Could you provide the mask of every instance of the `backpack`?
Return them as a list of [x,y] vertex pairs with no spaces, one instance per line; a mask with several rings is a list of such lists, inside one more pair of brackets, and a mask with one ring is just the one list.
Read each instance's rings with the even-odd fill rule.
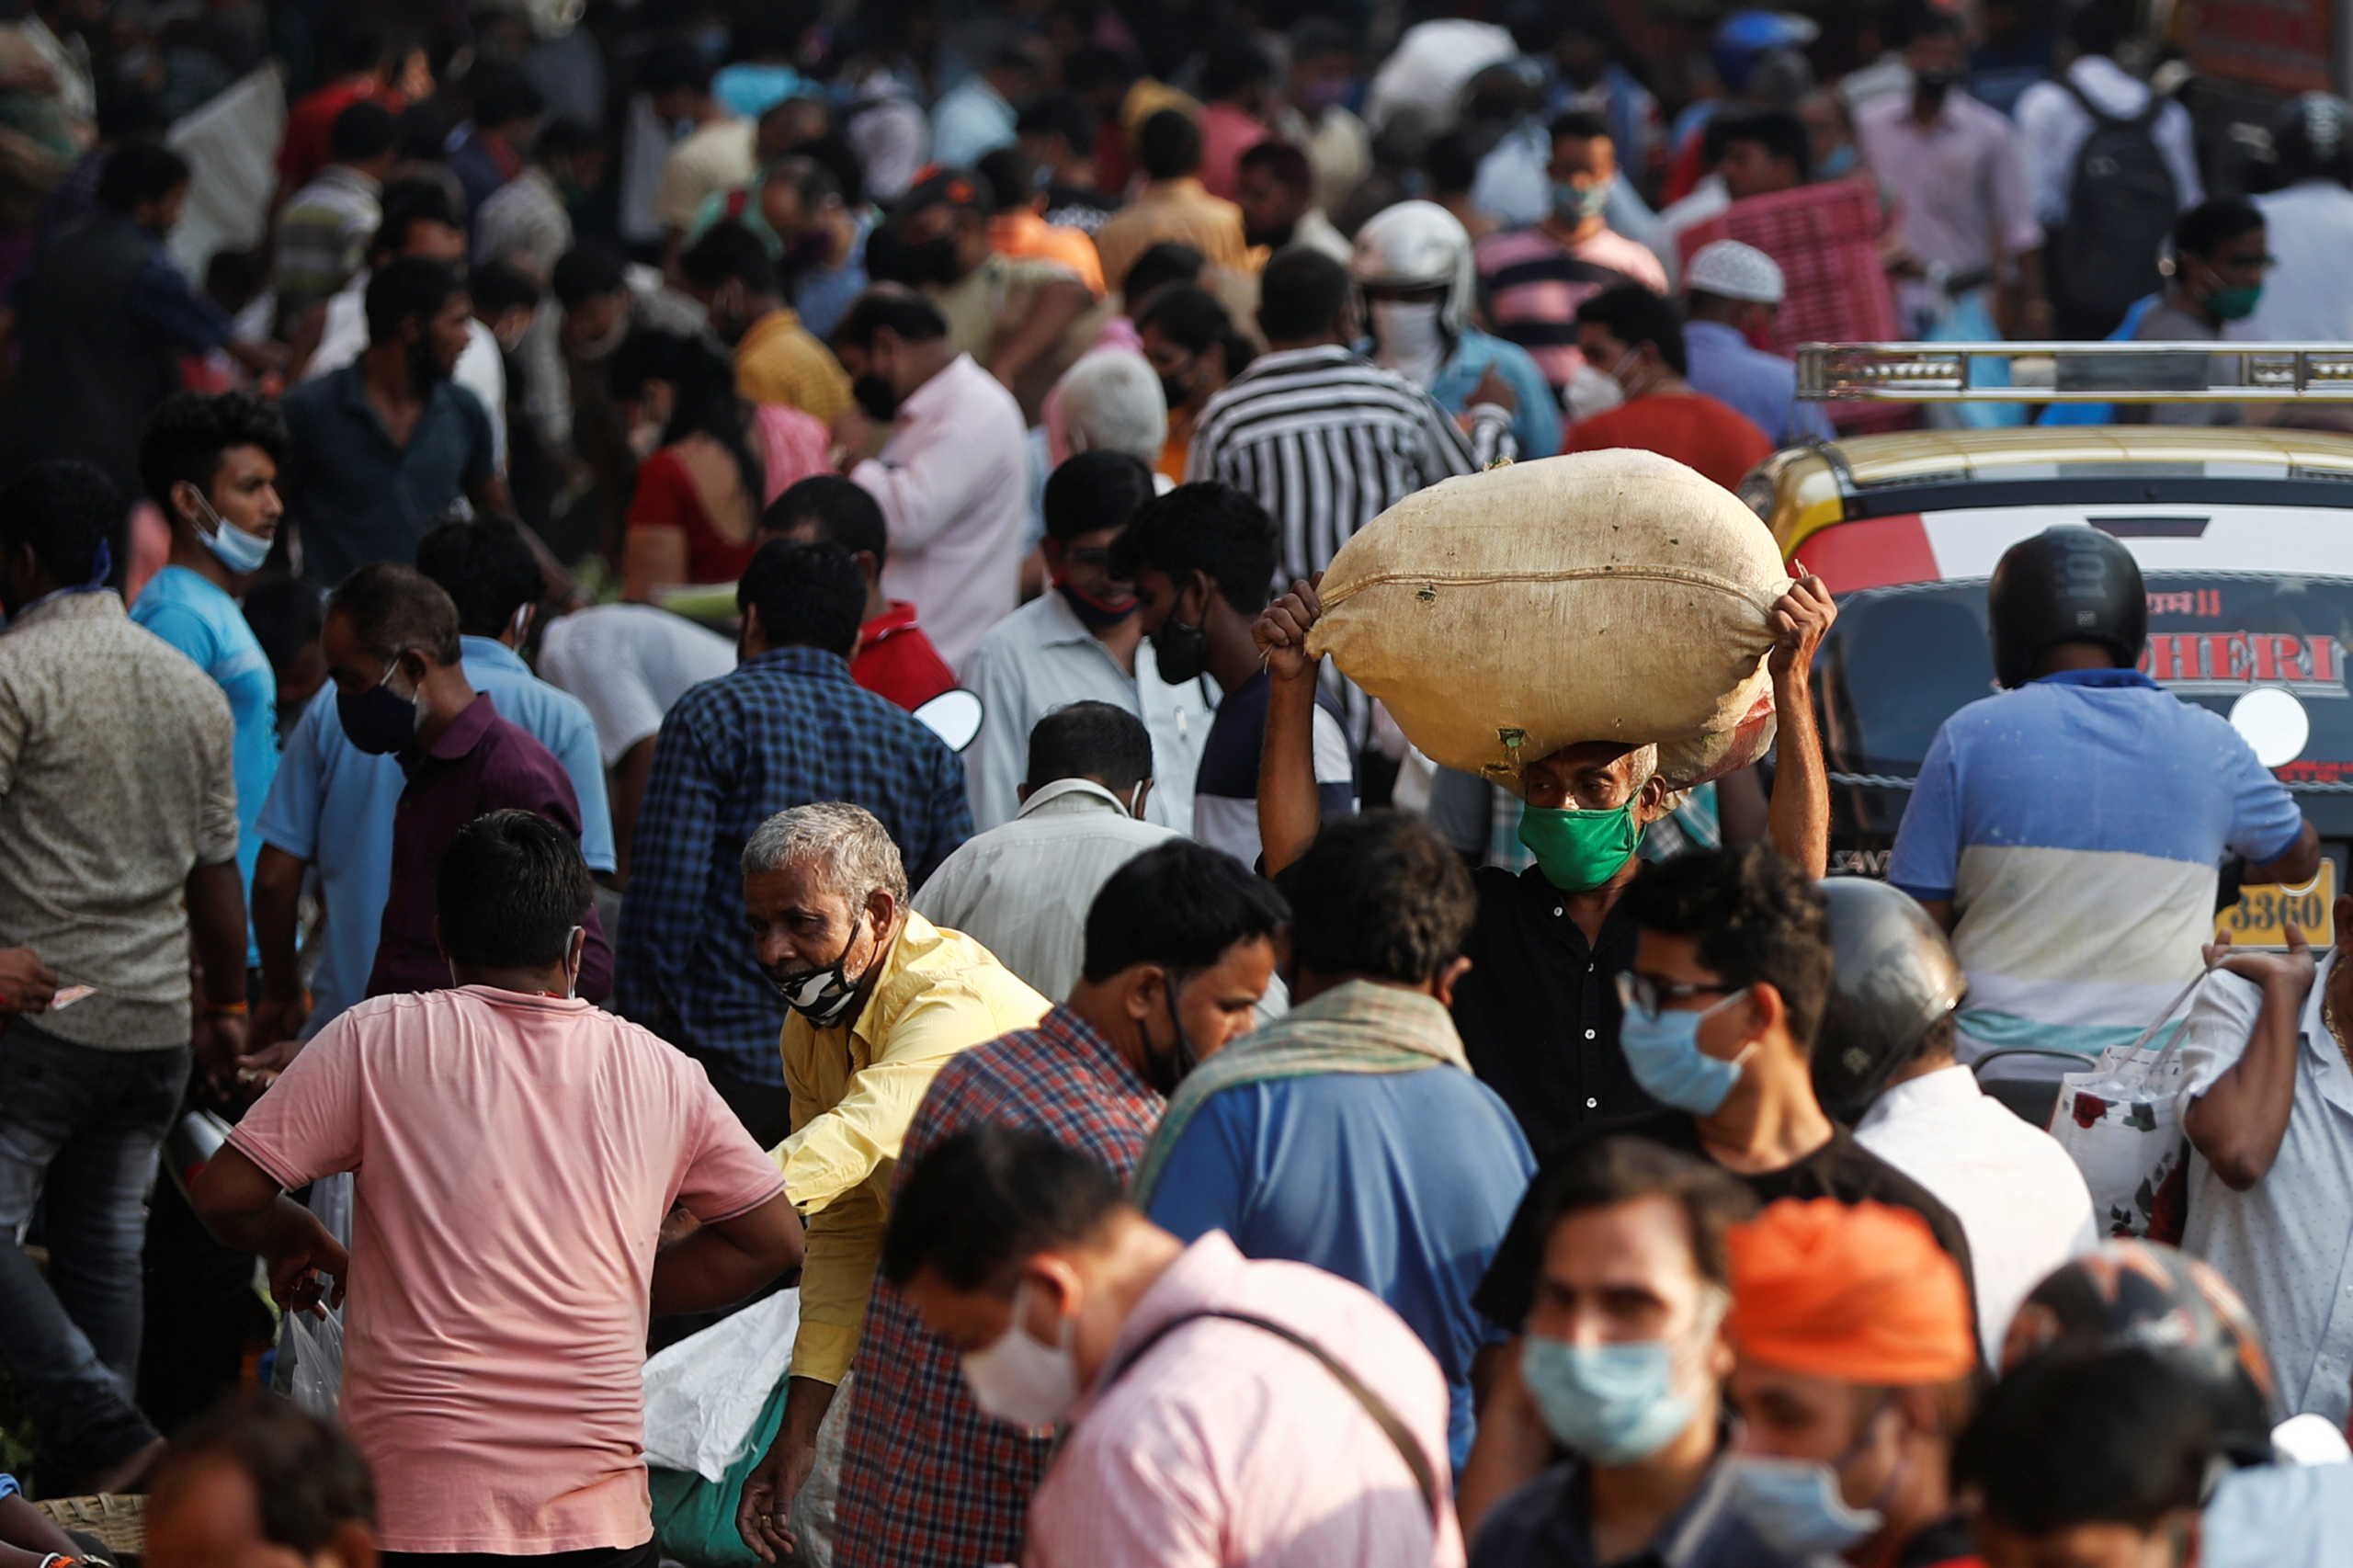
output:
[[2112,117],[2096,106],[2071,77],[2061,76],[2060,82],[2092,121],[2075,158],[2070,178],[2068,217],[2057,238],[2052,275],[2052,294],[2080,310],[2119,315],[2135,301],[2163,286],[2157,263],[2179,211],[2179,191],[2154,136],[2154,123],[2172,100],[2152,89],[2144,110],[2130,119]]

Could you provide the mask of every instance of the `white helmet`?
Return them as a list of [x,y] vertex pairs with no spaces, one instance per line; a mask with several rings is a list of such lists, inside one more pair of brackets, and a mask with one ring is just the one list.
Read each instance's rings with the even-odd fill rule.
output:
[[1427,200],[1407,200],[1381,210],[1359,227],[1353,247],[1349,268],[1356,282],[1365,288],[1447,288],[1440,317],[1449,335],[1459,335],[1468,324],[1476,283],[1472,242],[1462,224],[1443,208]]

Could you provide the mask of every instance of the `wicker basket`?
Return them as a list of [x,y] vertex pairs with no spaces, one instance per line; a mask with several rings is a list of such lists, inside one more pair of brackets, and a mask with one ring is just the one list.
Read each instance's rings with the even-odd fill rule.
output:
[[118,1558],[143,1555],[146,1532],[146,1496],[133,1494],[100,1494],[40,1501],[36,1506],[61,1528],[98,1538]]

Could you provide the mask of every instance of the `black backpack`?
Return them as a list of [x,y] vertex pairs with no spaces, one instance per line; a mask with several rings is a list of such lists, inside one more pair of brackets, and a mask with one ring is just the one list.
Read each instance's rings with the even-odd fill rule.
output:
[[2071,173],[2068,215],[2052,253],[2052,292],[2076,309],[2117,315],[2162,285],[2157,262],[2179,212],[2178,188],[2153,134],[2155,121],[2172,101],[2152,88],[2146,108],[2130,119],[2112,117],[2095,105],[2072,78],[2062,75],[2059,82],[2092,120],[2076,157]]

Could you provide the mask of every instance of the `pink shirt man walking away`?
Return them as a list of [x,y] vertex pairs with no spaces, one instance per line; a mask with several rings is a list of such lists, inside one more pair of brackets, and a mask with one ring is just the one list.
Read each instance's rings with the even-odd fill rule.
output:
[[1441,1371],[1409,1327],[1374,1295],[1305,1265],[1245,1259],[1222,1232],[1186,1246],[1126,1203],[1118,1178],[1092,1158],[1040,1133],[983,1125],[949,1137],[915,1166],[895,1207],[881,1268],[931,1329],[961,1352],[963,1376],[983,1413],[1020,1426],[1074,1426],[1029,1508],[1024,1568],[1083,1568],[1148,1562],[1159,1568],[1461,1568],[1465,1553],[1454,1513],[1447,1445],[1448,1395]]
[[[306,1046],[199,1176],[193,1202],[218,1239],[267,1258],[275,1295],[291,1309],[316,1308],[331,1275],[335,1299],[350,1284],[342,1414],[375,1474],[387,1562],[445,1554],[585,1554],[566,1568],[652,1568],[654,1554],[642,1440],[642,1369],[648,1313],[704,1310],[739,1301],[801,1259],[801,1232],[775,1167],[711,1089],[700,1068],[656,1037],[574,998],[592,884],[572,835],[536,814],[508,810],[476,819],[458,835],[438,872],[438,930],[455,989],[375,998],[347,1013]],[[283,1191],[343,1170],[358,1172],[351,1256]],[[682,1205],[701,1227],[655,1256],[665,1215]]]

